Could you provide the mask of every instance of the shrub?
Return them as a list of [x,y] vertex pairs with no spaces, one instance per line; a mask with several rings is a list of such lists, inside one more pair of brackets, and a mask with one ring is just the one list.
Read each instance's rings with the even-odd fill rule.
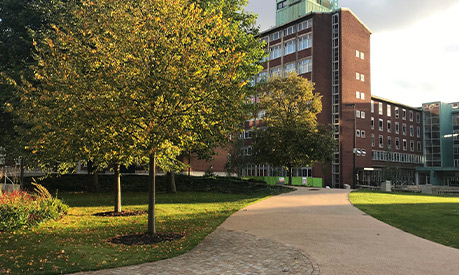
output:
[[68,212],[68,206],[58,199],[51,196],[47,190],[41,185],[34,184],[36,187],[35,194],[31,194],[25,191],[15,191],[11,193],[3,193],[0,197],[0,231],[11,231],[22,228],[31,227],[42,222],[52,219],[58,219]]

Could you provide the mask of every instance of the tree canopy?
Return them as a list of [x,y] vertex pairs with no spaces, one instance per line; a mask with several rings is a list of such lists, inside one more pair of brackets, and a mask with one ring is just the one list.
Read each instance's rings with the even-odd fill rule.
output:
[[268,163],[274,166],[287,167],[289,175],[289,182],[291,185],[291,167],[306,166],[312,166],[319,161],[325,161],[331,158],[334,146],[334,142],[331,131],[325,126],[318,124],[316,115],[322,111],[321,96],[313,92],[313,84],[308,80],[293,74],[284,77],[271,78],[268,82],[262,85],[260,98],[259,109],[266,111],[263,121],[263,127],[257,129],[253,149],[254,158],[257,163]]

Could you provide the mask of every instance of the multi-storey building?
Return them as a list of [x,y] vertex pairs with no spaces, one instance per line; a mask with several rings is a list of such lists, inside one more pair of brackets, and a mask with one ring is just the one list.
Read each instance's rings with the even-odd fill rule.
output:
[[[415,183],[415,167],[423,164],[422,147],[422,131],[421,110],[377,97],[371,95],[370,44],[371,31],[353,12],[345,8],[336,9],[336,1],[303,1],[277,0],[277,26],[260,34],[260,39],[266,42],[266,49],[269,53],[262,71],[255,81],[261,81],[269,77],[285,75],[290,72],[295,72],[299,75],[315,83],[315,91],[322,95],[323,112],[317,116],[320,124],[332,124],[335,138],[339,143],[339,148],[335,153],[331,164],[318,165],[312,168],[304,167],[294,169],[293,176],[311,176],[323,178],[326,185],[340,187],[346,184],[353,186],[357,184],[376,184],[383,180],[382,170],[389,166],[397,168],[398,181],[406,183]],[[252,176],[277,176],[283,171],[264,165],[249,165],[242,174]],[[259,122],[255,119],[247,124],[246,128],[256,126]]]
[[426,159],[424,167],[418,168],[418,173],[417,182],[420,184],[427,184],[453,186],[459,186],[459,103],[452,103],[448,104],[440,102],[434,102],[432,103],[425,103],[422,108],[424,115],[424,143],[425,157]]

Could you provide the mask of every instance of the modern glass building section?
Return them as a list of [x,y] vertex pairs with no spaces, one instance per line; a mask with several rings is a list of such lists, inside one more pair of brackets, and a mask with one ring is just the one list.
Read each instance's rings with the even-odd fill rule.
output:
[[311,12],[329,12],[338,9],[338,0],[276,0],[276,26],[279,26],[301,17]]
[[417,168],[419,184],[427,184],[449,186],[459,186],[459,103],[451,103],[433,102],[423,104],[424,128],[424,149],[426,161],[425,166],[421,168]]

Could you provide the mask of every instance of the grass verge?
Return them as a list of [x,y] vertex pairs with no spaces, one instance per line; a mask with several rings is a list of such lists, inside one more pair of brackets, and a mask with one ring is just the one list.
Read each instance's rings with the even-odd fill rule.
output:
[[[64,194],[60,196],[71,207],[67,216],[58,221],[50,221],[30,230],[20,230],[12,233],[0,232],[0,274],[46,274],[67,273],[88,270],[95,270],[151,262],[180,255],[192,249],[196,245],[234,212],[248,205],[272,195],[286,192],[286,189],[270,190],[266,192],[258,192],[254,194],[237,194],[195,193],[191,192],[172,194],[157,193],[156,222],[158,232],[172,232],[185,234],[186,238],[180,240],[152,245],[128,246],[111,244],[105,241],[109,238],[115,236],[145,232],[147,224],[147,215],[124,217],[97,217],[92,214],[113,210],[112,194]],[[147,210],[147,193],[123,193],[123,210]]]
[[459,197],[452,197],[428,195],[410,194],[400,194],[358,191],[350,193],[350,200],[354,206],[368,214],[384,222],[400,229],[404,231],[438,243],[455,248],[459,248]]

